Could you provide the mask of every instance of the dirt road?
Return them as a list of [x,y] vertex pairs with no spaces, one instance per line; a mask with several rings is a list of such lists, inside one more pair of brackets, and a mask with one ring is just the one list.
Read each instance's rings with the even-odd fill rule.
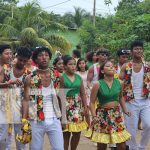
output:
[[[88,139],[82,136],[81,135],[81,139],[77,150],[96,150],[96,144],[92,142]],[[50,150],[50,147],[49,142],[47,136],[45,136],[45,144],[44,142],[43,150]],[[137,139],[139,142],[141,132],[142,131],[138,131]],[[148,146],[146,150],[150,150],[150,140]],[[16,150],[15,146],[14,145],[14,141],[13,143],[12,150]],[[27,150],[29,149],[28,147]],[[109,150],[109,148],[107,149]]]

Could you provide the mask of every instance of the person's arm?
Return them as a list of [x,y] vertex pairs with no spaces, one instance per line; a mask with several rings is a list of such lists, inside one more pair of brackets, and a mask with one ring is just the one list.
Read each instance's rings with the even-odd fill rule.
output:
[[124,82],[120,81],[122,89],[121,87],[120,97],[119,95],[120,102],[119,100],[121,106],[124,113],[125,114],[129,116],[131,116],[131,112],[129,112],[126,106],[126,103],[123,97],[123,92],[122,91],[123,87],[123,83]]
[[121,69],[119,76],[119,79],[122,80],[124,79],[125,75],[126,64],[124,64]]
[[6,88],[11,84],[8,82],[3,83],[4,77],[4,70],[2,66],[0,66],[0,88]]
[[22,118],[28,119],[29,109],[29,104],[30,90],[30,78],[31,77],[27,76],[24,82],[24,97],[22,105],[23,111]]
[[90,107],[92,116],[95,117],[96,115],[95,107],[95,103],[97,99],[97,96],[99,88],[99,83],[98,82],[94,84],[92,90],[91,89],[90,102]]
[[0,88],[6,88],[11,86],[15,84],[19,86],[20,85],[22,85],[22,82],[18,79],[14,80],[10,80],[3,83],[4,77],[4,71],[3,67],[0,66]]
[[64,80],[63,76],[60,76],[60,87],[58,95],[60,102],[61,107],[62,119],[61,120],[62,124],[66,124],[67,123],[66,114],[66,97],[64,91],[65,90],[64,87]]
[[83,106],[87,108],[87,100],[85,92],[85,87],[84,89],[83,81],[81,81],[80,94],[83,104]]
[[91,84],[94,74],[94,67],[93,66],[89,69],[87,77],[87,86],[91,91],[92,87],[92,84]]

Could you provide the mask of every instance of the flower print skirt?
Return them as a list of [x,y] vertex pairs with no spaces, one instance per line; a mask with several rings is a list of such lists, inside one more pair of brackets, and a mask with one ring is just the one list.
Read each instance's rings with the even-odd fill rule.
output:
[[71,97],[67,97],[66,100],[66,113],[67,119],[68,125],[67,123],[65,130],[64,128],[64,132],[80,132],[87,129],[88,125],[87,125],[86,121],[84,121],[83,111],[81,98],[79,96],[73,97],[75,96],[69,96]]
[[92,129],[91,135],[90,137],[92,141],[99,143],[110,144],[121,143],[126,141],[130,139],[131,137],[131,135],[127,132],[124,121],[123,113],[122,113],[120,105],[117,106],[112,108],[102,108],[98,107],[96,111],[96,116],[92,121],[91,125]]

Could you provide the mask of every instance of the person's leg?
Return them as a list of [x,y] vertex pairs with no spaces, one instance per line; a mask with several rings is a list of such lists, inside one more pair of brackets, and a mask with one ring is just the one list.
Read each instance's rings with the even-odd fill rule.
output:
[[144,150],[146,146],[147,146],[149,141],[150,141],[150,116],[149,118],[150,114],[150,107],[146,107],[142,109],[140,113],[140,115],[142,123],[143,128],[142,135],[139,148],[140,150]]
[[32,139],[30,143],[30,150],[42,150],[43,146],[44,139],[45,129],[44,122],[37,122],[31,121],[30,124],[31,122],[32,130]]
[[71,143],[71,150],[76,150],[79,143],[81,132],[72,132]]
[[52,150],[64,150],[64,143],[62,131],[60,120],[56,118],[52,119],[48,120],[50,121],[46,121],[46,130],[51,146]]
[[126,150],[126,145],[123,141],[123,143],[118,143],[117,146],[117,150]]
[[[11,150],[12,142],[12,140],[14,136],[14,129],[12,124],[11,129],[11,133],[8,133],[8,137],[6,146],[6,150]],[[9,129],[8,128],[8,130],[9,130]]]
[[7,141],[8,135],[8,125],[6,124],[0,124],[0,150],[5,150],[6,148]]
[[14,124],[14,134],[15,132],[14,137],[15,135],[14,139],[15,137],[16,146],[16,150],[26,150],[26,145],[20,142],[19,143],[16,139],[16,136],[17,134],[20,135],[22,134],[21,127],[22,127],[21,124]]
[[141,130],[142,130],[141,118],[139,117],[138,125],[138,129]]
[[70,139],[71,133],[69,132],[63,132],[64,144],[64,150],[68,150],[69,146]]
[[125,122],[127,129],[127,130],[131,135],[131,140],[130,140],[126,142],[128,146],[129,145],[132,149],[130,150],[137,150],[138,148],[138,146],[136,140],[137,129],[139,117],[140,110],[139,107],[136,106],[131,103],[126,103],[128,110],[129,111],[131,112],[131,116],[130,117],[126,116],[125,117]]
[[107,144],[97,143],[97,150],[106,150],[107,148]]

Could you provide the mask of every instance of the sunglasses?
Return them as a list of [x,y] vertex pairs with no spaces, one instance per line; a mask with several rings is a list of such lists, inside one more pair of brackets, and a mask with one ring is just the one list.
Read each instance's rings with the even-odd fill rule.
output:
[[121,53],[126,54],[130,54],[130,50],[121,50]]
[[105,53],[102,53],[99,55],[103,56],[107,56],[108,58],[109,54]]

